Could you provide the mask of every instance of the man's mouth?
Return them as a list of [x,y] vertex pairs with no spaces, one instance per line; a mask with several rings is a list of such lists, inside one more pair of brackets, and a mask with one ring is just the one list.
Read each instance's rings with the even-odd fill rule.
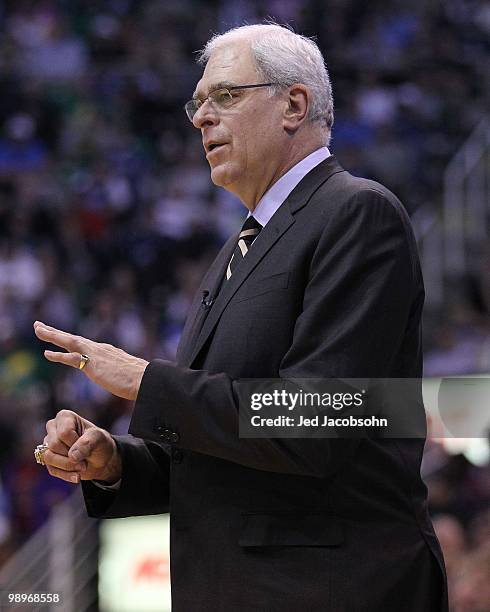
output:
[[206,154],[208,154],[223,146],[228,143],[218,142],[211,142],[205,145]]

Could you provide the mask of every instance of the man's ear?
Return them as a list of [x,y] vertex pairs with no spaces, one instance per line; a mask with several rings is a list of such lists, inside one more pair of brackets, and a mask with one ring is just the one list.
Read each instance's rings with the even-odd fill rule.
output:
[[289,88],[288,98],[286,100],[287,105],[286,106],[283,118],[283,126],[286,131],[296,131],[306,118],[309,109],[310,101],[310,96],[308,88],[302,84],[295,84]]

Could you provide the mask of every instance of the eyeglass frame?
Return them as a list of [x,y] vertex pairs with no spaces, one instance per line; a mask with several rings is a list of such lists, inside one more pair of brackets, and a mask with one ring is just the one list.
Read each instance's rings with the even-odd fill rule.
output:
[[[230,95],[230,99],[232,90],[240,90],[247,89],[264,87],[277,85],[277,83],[260,83],[258,84],[252,84],[240,85],[229,87],[220,87],[214,90],[212,90],[204,100],[200,100],[200,98],[192,98],[184,105],[184,109],[188,118],[192,123],[195,115],[201,106],[209,99],[211,95],[219,91],[227,91]],[[190,104],[195,104],[196,102],[200,102],[200,105],[196,108],[194,112],[191,117],[188,109]]]

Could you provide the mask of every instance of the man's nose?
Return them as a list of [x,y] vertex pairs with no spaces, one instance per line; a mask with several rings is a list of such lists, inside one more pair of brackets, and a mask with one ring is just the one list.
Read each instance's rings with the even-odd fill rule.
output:
[[195,128],[201,129],[204,127],[209,127],[215,125],[219,122],[219,117],[213,105],[209,100],[205,100],[196,112],[193,118],[193,124]]

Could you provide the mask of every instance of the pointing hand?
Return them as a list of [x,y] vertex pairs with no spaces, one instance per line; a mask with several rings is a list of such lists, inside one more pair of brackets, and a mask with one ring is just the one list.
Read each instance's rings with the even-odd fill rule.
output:
[[[119,397],[130,400],[136,399],[144,372],[148,362],[140,358],[131,355],[120,349],[108,344],[95,342],[91,340],[65,332],[36,321],[34,325],[35,334],[41,340],[53,344],[66,350],[67,353],[47,350],[43,353],[49,361],[61,363],[77,369],[83,369],[83,373],[100,386],[111,393]],[[88,356],[89,360],[85,363],[81,355]]]

